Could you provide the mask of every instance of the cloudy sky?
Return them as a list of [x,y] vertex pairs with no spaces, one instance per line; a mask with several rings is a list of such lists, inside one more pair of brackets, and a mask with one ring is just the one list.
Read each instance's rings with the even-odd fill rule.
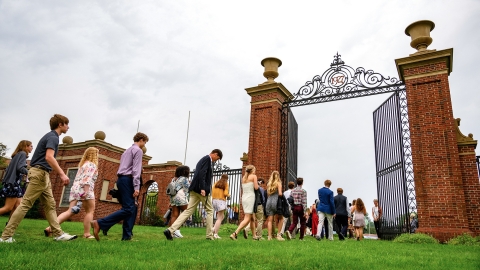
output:
[[[35,143],[49,130],[48,119],[56,112],[70,117],[70,135],[77,142],[93,139],[95,131],[102,130],[107,134],[106,142],[125,148],[129,146],[140,119],[140,130],[150,136],[147,154],[153,157],[151,163],[162,163],[172,159],[183,162],[188,113],[192,112],[186,165],[194,166],[197,160],[215,147],[224,151],[223,163],[232,168],[239,168],[241,154],[248,151],[250,100],[244,89],[264,82],[261,60],[269,56],[279,57],[283,62],[276,81],[281,82],[294,94],[304,83],[329,68],[334,54],[338,51],[345,63],[353,67],[364,67],[388,76],[398,77],[394,61],[416,51],[409,46],[410,38],[404,34],[405,27],[416,20],[427,19],[435,22],[432,49],[454,48],[454,59],[450,82],[455,117],[462,117],[461,131],[479,138],[480,98],[477,85],[480,37],[480,2],[472,0],[441,1],[236,1],[8,1],[0,0],[0,140],[13,150],[20,139],[29,139]],[[299,175],[305,178],[310,204],[316,197],[316,191],[327,177],[333,181],[332,188],[343,187],[349,199],[361,197],[371,206],[376,194],[372,112],[387,98],[389,94],[296,108],[292,109],[299,125]]]

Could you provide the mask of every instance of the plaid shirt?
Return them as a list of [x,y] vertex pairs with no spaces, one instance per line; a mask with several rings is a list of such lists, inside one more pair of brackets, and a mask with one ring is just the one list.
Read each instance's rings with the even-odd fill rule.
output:
[[303,209],[305,213],[307,210],[307,193],[304,189],[297,186],[298,187],[291,191],[291,197],[293,197],[294,201],[294,205],[303,205]]

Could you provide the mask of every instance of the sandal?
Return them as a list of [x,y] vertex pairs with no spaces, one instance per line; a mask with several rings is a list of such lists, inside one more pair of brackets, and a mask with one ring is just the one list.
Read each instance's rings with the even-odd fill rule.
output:
[[49,237],[52,236],[52,232],[51,229],[45,229],[44,231],[45,237]]
[[237,240],[237,233],[235,232],[230,235],[230,239],[235,240]]
[[95,237],[91,235],[85,236],[84,234],[83,238],[88,239],[95,239]]

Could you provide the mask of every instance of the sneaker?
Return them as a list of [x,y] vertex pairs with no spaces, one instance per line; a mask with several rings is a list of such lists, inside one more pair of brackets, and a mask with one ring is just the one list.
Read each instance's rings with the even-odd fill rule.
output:
[[63,234],[59,236],[54,239],[56,241],[69,241],[77,238],[77,235],[71,235],[65,232]]
[[285,241],[285,239],[280,235],[282,234],[278,234],[276,238],[278,241]]
[[168,240],[172,241],[173,239],[172,235],[170,231],[171,230],[165,229],[167,230],[163,230],[165,231],[163,232],[165,236],[167,239]]
[[219,237],[218,234],[214,234],[214,238],[217,239],[221,239],[220,235]]
[[287,240],[291,240],[292,238],[290,231],[286,231],[286,234]]
[[317,235],[316,237],[315,235],[316,240],[321,241],[321,237]]
[[1,238],[0,237],[0,242],[9,243],[17,242],[11,237],[7,238],[9,239],[4,240]]
[[183,238],[183,236],[180,232],[180,230],[176,230],[175,232],[174,230],[173,237],[178,238]]

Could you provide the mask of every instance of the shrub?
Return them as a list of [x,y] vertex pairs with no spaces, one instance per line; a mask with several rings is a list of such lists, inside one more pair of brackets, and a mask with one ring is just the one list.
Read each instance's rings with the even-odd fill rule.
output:
[[429,235],[416,233],[417,234],[403,234],[397,237],[393,240],[393,242],[400,243],[406,243],[425,244],[437,244],[438,240]]
[[465,233],[449,240],[447,243],[447,244],[452,245],[457,245],[476,246],[480,246],[480,236],[478,236],[475,238],[468,234]]

